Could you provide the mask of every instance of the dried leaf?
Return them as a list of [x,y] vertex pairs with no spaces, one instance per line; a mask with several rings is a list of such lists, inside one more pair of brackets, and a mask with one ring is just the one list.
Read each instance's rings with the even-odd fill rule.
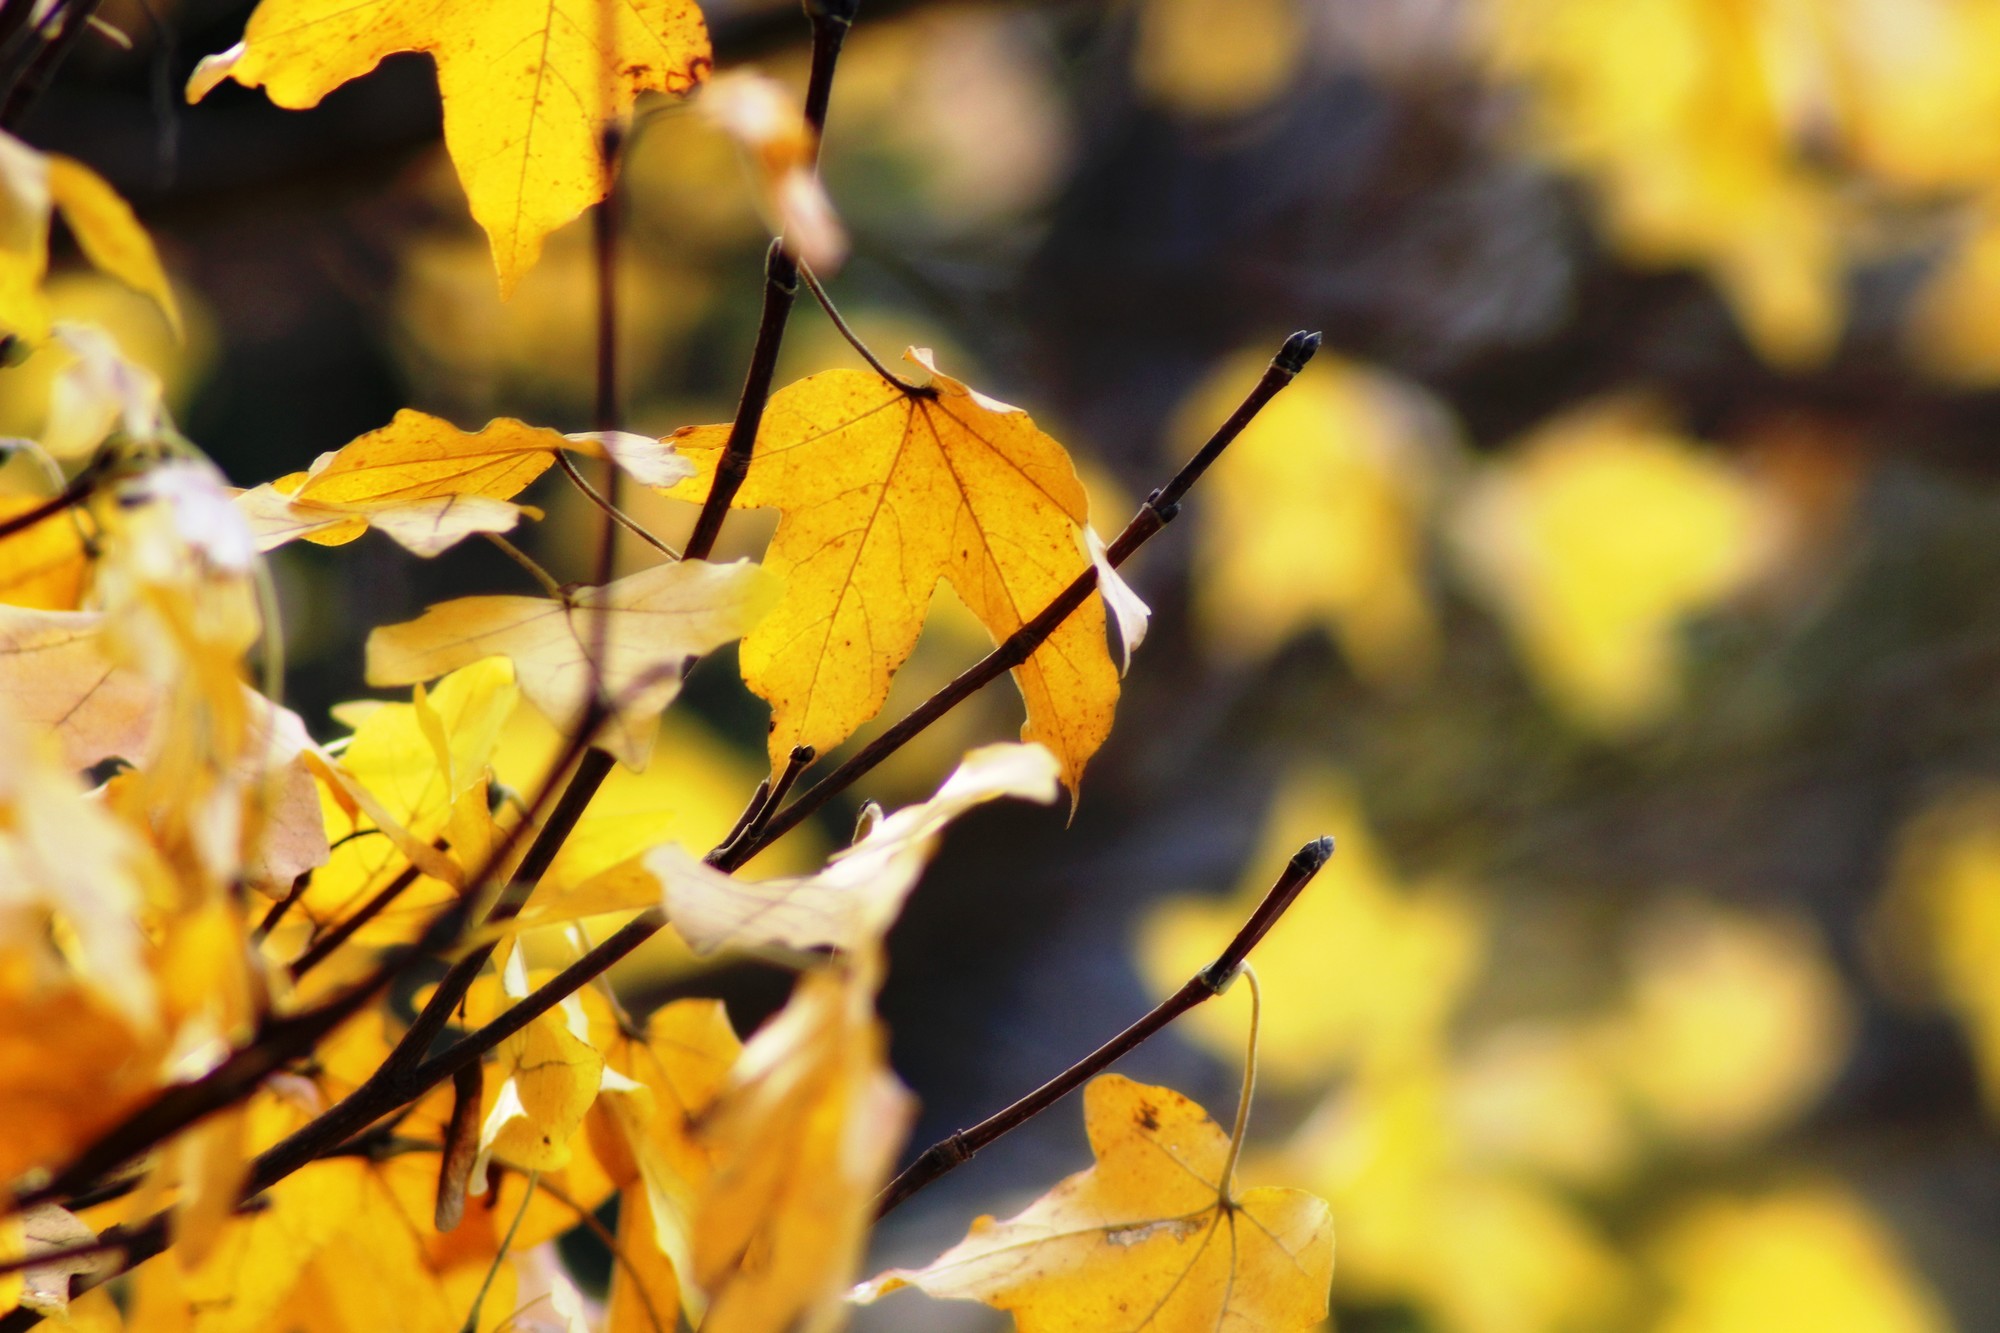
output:
[[746,561],[718,565],[688,560],[659,565],[601,587],[579,589],[564,600],[515,596],[471,597],[437,604],[416,620],[374,630],[368,642],[368,681],[377,687],[427,680],[489,656],[505,655],[514,662],[524,696],[558,727],[570,727],[582,714],[598,681],[617,707],[610,729],[600,742],[632,770],[643,768],[651,747],[656,716],[679,691],[679,663],[741,636],[756,622],[775,595],[771,579],[757,566]]
[[1058,796],[1059,769],[1055,758],[1043,746],[1008,743],[973,750],[929,801],[899,810],[876,824],[859,842],[835,855],[818,875],[742,882],[708,865],[675,844],[656,848],[642,862],[660,884],[670,921],[697,954],[724,948],[755,949],[773,946],[802,951],[825,947],[855,952],[881,943],[948,825],[973,807],[1005,796],[1050,803]]
[[1111,1327],[1197,1333],[1232,1327],[1259,1330],[1306,1330],[1326,1318],[1333,1263],[1333,1222],[1326,1202],[1303,1191],[1263,1187],[1231,1197],[1223,1180],[1229,1139],[1199,1106],[1175,1092],[1106,1074],[1085,1090],[1085,1121],[1096,1165],[1067,1179],[1007,1222],[981,1216],[961,1243],[921,1270],[892,1270],[859,1287],[853,1298],[865,1304],[901,1287],[914,1286],[935,1297],[978,1300],[1013,1313],[1020,1333],[1091,1333]]

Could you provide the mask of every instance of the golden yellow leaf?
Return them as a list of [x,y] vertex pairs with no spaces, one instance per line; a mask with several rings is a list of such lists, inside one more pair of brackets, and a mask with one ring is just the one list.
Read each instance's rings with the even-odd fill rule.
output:
[[[44,610],[73,610],[78,607],[89,576],[90,562],[83,545],[77,514],[60,511],[0,541],[0,603]],[[0,519],[10,519],[30,511],[42,503],[42,497],[19,495],[0,496]]]
[[605,196],[609,182],[598,144],[603,128],[625,116],[643,91],[685,92],[704,77],[712,64],[705,25],[692,0],[628,0],[612,7],[595,0],[456,0],[414,9],[390,0],[262,0],[237,47],[201,62],[187,86],[190,100],[197,100],[224,77],[264,90],[280,107],[310,109],[336,86],[368,73],[388,54],[417,50],[435,58],[444,110],[444,138],[476,219],[488,233],[503,297],[536,261],[545,236]]
[[[480,1134],[479,1153],[472,1171],[474,1181],[483,1181],[489,1161],[496,1155],[523,1170],[561,1171],[570,1161],[570,1142],[596,1098],[605,1070],[604,1058],[590,1043],[589,1024],[580,999],[574,994],[503,1041],[495,1051],[500,1082]],[[502,976],[503,991],[511,1001],[526,998],[530,984],[520,950],[511,952]]]
[[1686,1207],[1653,1243],[1654,1260],[1669,1297],[1655,1328],[1661,1333],[1814,1333],[1832,1328],[1864,1333],[1948,1333],[1953,1323],[1923,1280],[1900,1255],[1893,1236],[1862,1202],[1833,1184],[1805,1184],[1751,1198],[1708,1197]]
[[577,589],[562,600],[516,596],[469,597],[435,605],[417,620],[375,629],[367,644],[367,677],[371,685],[407,684],[432,678],[496,654],[513,660],[524,696],[558,727],[573,726],[597,688],[613,701],[615,715],[599,742],[635,772],[646,765],[658,714],[678,694],[680,663],[741,636],[755,624],[776,595],[770,577],[747,560],[717,566],[700,560],[660,564],[604,586]]
[[154,300],[178,337],[183,330],[182,316],[153,243],[126,202],[102,178],[79,162],[60,155],[49,155],[48,183],[51,196],[85,256],[99,269]]
[[[1358,675],[1380,686],[1422,676],[1437,654],[1437,628],[1426,585],[1424,524],[1450,430],[1441,410],[1411,386],[1322,353],[1250,424],[1215,465],[1204,484],[1195,568],[1197,612],[1213,651],[1236,660],[1266,655],[1299,631],[1321,625],[1333,634]],[[1197,444],[1212,421],[1224,418],[1268,361],[1263,353],[1234,357],[1197,388],[1177,414],[1177,435]]]
[[1167,1333],[1207,1333],[1224,1328],[1305,1331],[1326,1317],[1334,1257],[1333,1218],[1325,1201],[1299,1190],[1261,1187],[1234,1194],[1228,1173],[1229,1137],[1198,1105],[1174,1091],[1105,1074],[1085,1089],[1085,1122],[1096,1165],[1065,1180],[1012,1219],[977,1218],[965,1240],[922,1269],[889,1271],[857,1289],[856,1299],[866,1303],[900,1287],[914,1286],[935,1297],[978,1300],[1013,1313],[1019,1333],[1094,1333],[1109,1329],[1144,1329]]
[[[1339,851],[1258,948],[1255,965],[1267,999],[1259,1043],[1262,1076],[1276,1083],[1298,1087],[1370,1061],[1403,1059],[1434,1047],[1474,975],[1484,930],[1471,903],[1445,885],[1405,889],[1374,845],[1345,782],[1329,770],[1305,769],[1286,782],[1234,900],[1217,902],[1184,897],[1167,900],[1144,920],[1137,958],[1150,987],[1162,995],[1175,989],[1214,958],[1269,887],[1274,869],[1308,840],[1332,832]],[[1220,1055],[1234,1057],[1240,1045],[1240,1022],[1214,1005],[1186,1017],[1183,1030]]]
[[660,846],[641,861],[657,882],[672,925],[698,954],[724,948],[753,949],[776,947],[802,952],[825,947],[851,952],[879,947],[948,825],[973,807],[1005,796],[1050,803],[1058,796],[1058,764],[1044,746],[1007,743],[973,750],[929,801],[899,810],[876,823],[861,840],[836,854],[819,873],[808,877],[745,881],[720,872],[675,843]]
[[1633,950],[1628,1000],[1615,1023],[1613,1042],[1630,1093],[1661,1130],[1695,1146],[1726,1145],[1789,1122],[1826,1088],[1846,1056],[1850,1022],[1840,980],[1806,920],[1779,916],[1757,916],[1689,901],[1673,904],[1644,923]]
[[660,1333],[675,1326],[675,1312],[681,1307],[681,1292],[675,1267],[656,1243],[652,1215],[643,1190],[627,1190],[621,1199],[617,1234],[618,1258],[613,1267],[604,1318],[604,1333]]
[[1543,426],[1474,486],[1456,520],[1457,549],[1471,576],[1503,616],[1529,668],[1548,694],[1574,721],[1602,733],[1622,735],[1657,720],[1679,702],[1678,630],[1683,618],[1715,607],[1750,583],[1771,554],[1777,522],[1771,500],[1734,467],[1671,431],[1642,403],[1612,400],[1584,406]]
[[2000,1114],[2000,787],[1982,784],[1956,791],[1923,811],[1901,832],[1895,876],[1880,928],[1888,933],[1889,955],[1913,990],[1948,1009],[1965,1026],[1989,1111]]
[[860,956],[801,977],[787,1006],[753,1035],[699,1131],[715,1167],[697,1211],[694,1248],[695,1278],[710,1300],[704,1333],[757,1333],[780,1328],[822,1333],[841,1324],[843,1296],[861,1254],[875,1197],[900,1147],[914,1110],[911,1097],[885,1066],[885,1035],[872,1010],[880,961]]
[[[1088,566],[1077,535],[1088,516],[1086,495],[1065,452],[1026,416],[938,373],[927,391],[911,394],[868,371],[834,370],[811,376],[771,396],[749,473],[734,504],[782,509],[766,564],[785,581],[785,594],[771,615],[744,641],[740,659],[746,683],[774,706],[770,747],[775,767],[802,743],[827,753],[880,709],[894,674],[914,647],[938,581],[947,581],[998,641],[1038,613]],[[1085,764],[1109,733],[1118,692],[1117,671],[1108,654],[1102,601],[1094,594],[1013,674],[1028,707],[1022,739],[1045,744],[1062,762],[1064,782],[1074,794]],[[700,473],[671,493],[698,503],[705,495],[730,427],[686,427],[671,438]],[[912,349],[911,359],[930,370],[928,354]]]
[[154,247],[128,205],[101,177],[73,159],[39,153],[11,135],[0,131],[0,328],[35,343],[48,335],[51,311],[42,285],[47,271],[51,209],[58,207],[84,254],[97,268],[153,299],[179,336],[182,318]]
[[601,1017],[592,1022],[593,1039],[604,1052],[609,1072],[589,1123],[590,1141],[599,1160],[624,1190],[620,1223],[621,1247],[640,1273],[613,1280],[611,1327],[645,1327],[647,1307],[670,1322],[684,1301],[690,1323],[699,1325],[705,1304],[699,1289],[680,1277],[693,1271],[694,1220],[700,1194],[709,1182],[712,1165],[696,1129],[728,1082],[742,1049],[720,1000],[689,999],[674,1002],[651,1014],[643,1032],[635,1038]]

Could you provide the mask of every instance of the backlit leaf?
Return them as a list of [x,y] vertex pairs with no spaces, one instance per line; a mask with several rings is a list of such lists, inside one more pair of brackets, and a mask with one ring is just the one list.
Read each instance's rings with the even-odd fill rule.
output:
[[195,101],[224,78],[265,89],[273,102],[291,109],[309,109],[340,84],[369,73],[386,55],[413,50],[434,57],[443,104],[445,141],[477,220],[489,235],[503,296],[533,266],[547,234],[578,216],[607,192],[609,175],[599,156],[602,129],[625,116],[643,91],[685,92],[705,76],[711,64],[706,26],[692,0],[629,0],[610,6],[595,0],[452,0],[415,8],[388,0],[262,0],[237,47],[201,62],[187,88]]
[[718,565],[689,560],[661,564],[603,586],[578,589],[563,600],[516,596],[470,597],[437,604],[416,620],[376,629],[367,642],[367,676],[373,686],[405,684],[431,679],[489,656],[503,655],[513,660],[523,695],[557,726],[568,727],[579,717],[597,687],[617,706],[611,725],[600,742],[632,770],[643,768],[651,748],[657,715],[678,692],[680,663],[741,636],[756,623],[776,593],[765,571],[746,561]]
[[1110,1329],[1203,1333],[1221,1329],[1306,1330],[1326,1317],[1334,1254],[1333,1221],[1326,1202],[1302,1191],[1265,1187],[1230,1195],[1224,1177],[1229,1138],[1199,1106],[1174,1091],[1105,1074],[1085,1090],[1085,1121],[1096,1164],[1064,1181],[1012,1219],[977,1218],[965,1240],[920,1270],[892,1270],[859,1287],[854,1298],[865,1303],[907,1285],[936,1297],[977,1300],[1013,1313],[1019,1333],[1090,1333]]
[[[938,582],[946,580],[998,641],[1015,631],[1088,567],[1077,533],[1088,517],[1086,495],[1064,450],[1023,414],[938,373],[929,392],[912,394],[870,372],[833,369],[798,382],[772,395],[737,506],[782,509],[766,564],[785,581],[785,594],[771,615],[744,642],[740,659],[746,683],[774,706],[770,747],[775,767],[801,743],[827,753],[881,708],[893,675],[913,649]],[[1061,760],[1064,781],[1074,794],[1086,762],[1109,733],[1119,685],[1106,643],[1102,601],[1094,594],[1014,674],[1028,706],[1022,739],[1043,743]],[[708,425],[678,431],[672,441],[701,472],[672,493],[698,503],[705,494],[730,427]],[[928,353],[912,350],[911,360],[930,370]]]

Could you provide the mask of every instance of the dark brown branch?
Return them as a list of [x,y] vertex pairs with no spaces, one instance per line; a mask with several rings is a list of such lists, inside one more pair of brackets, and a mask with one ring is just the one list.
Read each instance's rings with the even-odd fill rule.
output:
[[[684,549],[685,559],[708,559],[730,506],[748,472],[786,328],[798,289],[798,265],[779,237],[767,252],[763,306],[757,335],[731,431],[697,520]],[[804,109],[815,157],[825,123],[836,64],[858,5],[858,0],[811,0],[805,5],[813,26],[813,55]]]
[[82,39],[103,0],[71,0],[63,9],[61,30],[52,40],[46,40],[6,96],[4,106],[0,106],[0,127],[11,131],[17,128],[34,103],[46,89],[58,68]]
[[745,839],[756,836],[770,816],[775,812],[816,757],[817,752],[813,746],[793,746],[784,768],[774,782],[770,779],[763,780],[736,825],[709,856],[714,857],[727,856],[733,847]]
[[[596,292],[596,353],[594,429],[607,434],[620,429],[621,420],[617,365],[617,302],[616,298],[618,174],[622,135],[615,125],[606,127],[601,140],[602,163],[608,178],[606,197],[592,210],[594,267]],[[622,471],[607,446],[603,486],[604,508],[594,582],[600,586],[611,581],[614,573]]]
[[1189,1010],[1224,991],[1234,980],[1246,957],[1333,855],[1334,839],[1322,836],[1297,851],[1260,904],[1220,956],[1146,1015],[1034,1091],[971,1128],[952,1135],[925,1150],[888,1184],[877,1201],[876,1216],[883,1216],[1002,1137],[1039,1115]]
[[438,1186],[433,1220],[440,1234],[454,1230],[462,1217],[472,1171],[478,1153],[479,1121],[483,1090],[483,1065],[474,1061],[453,1074],[454,1099],[440,1154]]
[[32,508],[0,521],[0,541],[13,536],[80,504],[91,495],[109,470],[111,455],[102,452],[92,463],[73,476],[60,492]]
[[391,905],[420,877],[421,871],[414,865],[409,865],[366,902],[312,943],[288,968],[295,981],[317,966],[339,948],[362,927]]
[[[1009,670],[1022,664],[1096,589],[1097,573],[1094,565],[1083,572],[1042,611],[1019,628],[987,656],[882,733],[769,820],[759,835],[745,839],[720,866],[733,870],[778,837],[782,836],[969,696]],[[1269,401],[1292,380],[1320,347],[1319,333],[1298,332],[1290,336],[1256,385],[1226,421],[1164,487],[1153,493],[1108,549],[1107,560],[1115,569],[1177,516],[1181,498]]]

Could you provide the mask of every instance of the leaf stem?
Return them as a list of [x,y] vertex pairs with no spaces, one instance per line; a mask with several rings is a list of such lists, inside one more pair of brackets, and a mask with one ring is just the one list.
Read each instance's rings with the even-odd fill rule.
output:
[[[587,479],[566,452],[558,452],[557,461],[568,480],[609,518],[670,559],[677,560],[681,558],[680,554],[620,508]],[[623,476],[612,462],[613,476]]]
[[493,545],[511,559],[534,579],[549,597],[558,601],[566,600],[562,587],[547,570],[508,539],[498,533],[487,532],[482,534]]
[[800,263],[798,267],[799,276],[837,330],[850,345],[879,376],[912,397],[935,397],[935,390],[907,380],[890,370],[867,345],[844,319],[815,273],[807,265]]
[[[876,1216],[881,1217],[968,1160],[979,1151],[1039,1115],[1187,1011],[1223,992],[1243,965],[1243,960],[1332,856],[1333,838],[1323,837],[1306,844],[1293,857],[1260,904],[1220,956],[1142,1018],[1032,1092],[969,1129],[955,1133],[926,1149],[889,1183],[877,1200]],[[1247,1090],[1238,1114],[1240,1124],[1248,1110]]]
[[532,1172],[528,1175],[522,1200],[508,1229],[501,1241],[483,1280],[475,1295],[466,1318],[459,1333],[477,1333],[481,1308],[499,1268],[506,1259],[539,1182],[539,1172]]
[[1248,984],[1251,1001],[1249,1031],[1242,1083],[1237,1110],[1229,1141],[1229,1149],[1219,1184],[1224,1204],[1234,1203],[1235,1197],[1235,1174],[1245,1137],[1256,1082],[1261,1015],[1261,989],[1254,969],[1246,962],[1239,966],[1240,974]]

